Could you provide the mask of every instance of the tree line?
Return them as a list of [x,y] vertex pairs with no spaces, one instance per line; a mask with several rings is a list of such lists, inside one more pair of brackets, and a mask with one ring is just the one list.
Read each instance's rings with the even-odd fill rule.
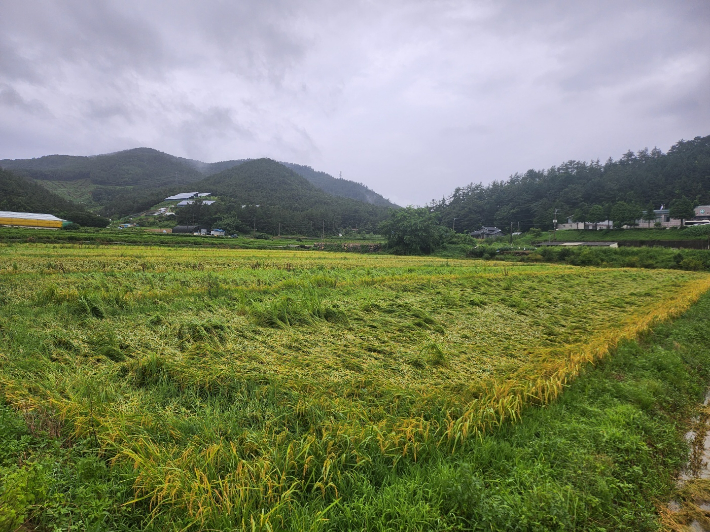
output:
[[610,219],[621,224],[631,225],[640,219],[650,220],[651,212],[664,204],[671,207],[671,217],[684,218],[692,217],[692,205],[710,203],[710,135],[676,143],[666,154],[657,148],[625,153],[618,161],[610,159],[602,165],[598,160],[589,162],[570,161],[546,170],[529,170],[523,174],[516,173],[504,181],[494,181],[488,185],[472,183],[455,189],[451,195],[431,202],[430,209],[440,215],[441,224],[461,232],[467,232],[485,226],[496,226],[506,230],[513,224],[514,229],[525,231],[531,228],[552,229],[556,211],[558,220],[565,220],[570,216],[574,221],[597,222]]

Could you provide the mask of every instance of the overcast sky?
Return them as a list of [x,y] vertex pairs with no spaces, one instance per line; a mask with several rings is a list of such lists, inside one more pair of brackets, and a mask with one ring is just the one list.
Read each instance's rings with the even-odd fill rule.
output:
[[605,0],[476,1],[194,0],[155,1],[139,0],[5,0],[0,3],[0,158],[26,158],[52,154],[92,155],[143,146],[202,161],[266,157],[306,165],[365,184],[399,204],[425,204],[471,182],[488,183],[531,168],[542,169],[568,160],[617,159],[626,151],[657,147],[665,151],[678,140],[710,135],[710,0],[639,1]]

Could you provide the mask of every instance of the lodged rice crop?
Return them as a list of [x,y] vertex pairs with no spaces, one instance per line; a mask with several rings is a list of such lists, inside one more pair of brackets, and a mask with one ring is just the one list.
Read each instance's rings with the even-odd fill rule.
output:
[[296,252],[22,245],[0,247],[0,363],[0,394],[37,425],[70,439],[90,438],[114,467],[132,467],[133,504],[145,508],[157,523],[180,523],[182,527],[273,529],[318,526],[360,477],[375,483],[404,464],[427,459],[433,452],[453,453],[505,421],[518,419],[527,405],[551,402],[586,364],[606,355],[623,339],[635,337],[654,323],[679,314],[710,288],[710,276],[692,272],[593,268],[403,257]]

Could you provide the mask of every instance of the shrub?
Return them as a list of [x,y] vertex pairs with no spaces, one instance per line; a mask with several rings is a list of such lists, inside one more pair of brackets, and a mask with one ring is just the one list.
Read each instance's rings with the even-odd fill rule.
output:
[[61,228],[63,230],[77,230],[81,228],[81,226],[79,224],[72,222],[71,223],[63,225]]

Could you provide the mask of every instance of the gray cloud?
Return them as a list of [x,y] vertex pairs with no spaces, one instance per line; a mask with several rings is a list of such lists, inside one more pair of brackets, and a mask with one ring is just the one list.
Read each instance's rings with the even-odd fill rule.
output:
[[[203,111],[196,108],[187,109],[186,117],[176,126],[183,148],[194,157],[209,157],[210,153],[207,147],[213,143],[221,141],[236,142],[249,142],[253,140],[255,135],[248,127],[240,123],[233,115],[231,109],[220,107],[211,107]],[[237,143],[234,150],[238,150]]]
[[0,4],[0,106],[0,158],[28,157],[64,151],[80,154],[100,153],[142,145],[208,161],[263,156],[305,164],[361,182],[402,203],[423,203],[473,181],[492,181],[529,168],[545,168],[565,160],[618,157],[627,150],[656,145],[666,150],[676,140],[707,134],[710,39],[710,4],[705,0],[643,0],[593,2],[494,0],[406,0],[381,3],[364,0],[342,3],[323,0],[292,0],[221,2],[106,0],[101,2],[30,0]]
[[9,85],[0,85],[0,106],[12,107],[25,113],[33,115],[37,115],[43,118],[50,118],[51,114],[45,105],[41,102],[35,99],[31,100],[27,100],[21,96],[19,92]]

